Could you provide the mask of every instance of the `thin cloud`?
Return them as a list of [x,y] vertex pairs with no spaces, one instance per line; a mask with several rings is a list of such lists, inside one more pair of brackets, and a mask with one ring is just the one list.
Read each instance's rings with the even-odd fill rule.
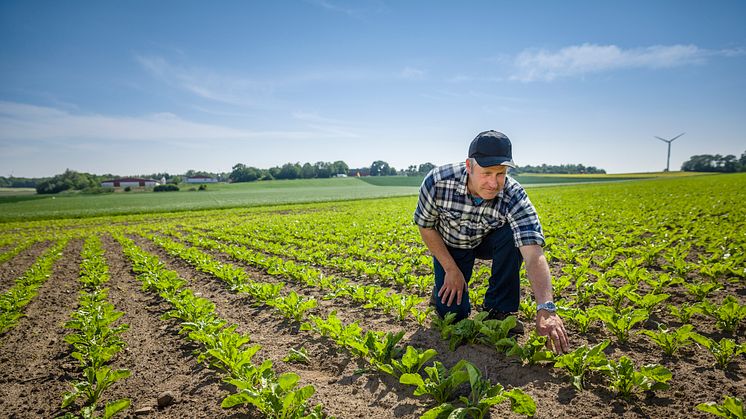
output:
[[514,60],[515,71],[510,78],[516,80],[527,82],[536,81],[551,81],[559,78],[581,76],[588,74],[624,69],[640,68],[655,69],[678,67],[688,65],[704,63],[708,57],[715,55],[724,55],[733,54],[735,50],[713,51],[702,49],[694,45],[658,45],[642,48],[624,49],[614,45],[584,44],[566,47],[556,51],[540,50],[527,50],[520,53]]
[[354,18],[363,18],[370,14],[375,14],[383,12],[388,9],[382,2],[374,0],[367,2],[367,7],[349,7],[346,3],[329,0],[306,0],[306,3],[313,5],[332,12],[341,13]]
[[406,67],[400,72],[400,77],[404,79],[420,80],[424,79],[426,75],[426,71],[416,68],[410,67]]
[[173,64],[163,57],[136,55],[135,59],[143,68],[154,76],[168,84],[185,90],[199,97],[213,101],[234,105],[245,106],[252,106],[257,102],[256,97],[263,97],[271,93],[272,89],[270,83],[262,82],[240,77],[232,77],[207,70],[187,67]]
[[317,127],[311,126],[309,130],[287,131],[252,131],[199,123],[186,120],[170,113],[160,113],[135,117],[125,116],[112,116],[93,114],[72,114],[66,111],[47,107],[0,101],[0,124],[3,128],[0,132],[0,141],[33,141],[86,140],[109,141],[161,141],[185,143],[203,142],[213,140],[309,140],[325,138],[347,138],[352,134],[336,129],[321,126]]

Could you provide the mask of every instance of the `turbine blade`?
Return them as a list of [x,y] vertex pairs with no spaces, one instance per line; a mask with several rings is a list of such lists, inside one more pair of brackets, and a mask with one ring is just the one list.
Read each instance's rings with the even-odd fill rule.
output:
[[653,137],[656,138],[664,142],[668,142],[668,140],[666,140],[660,137],[656,136]]
[[672,142],[676,139],[684,135],[686,133],[682,133],[678,135],[670,140]]

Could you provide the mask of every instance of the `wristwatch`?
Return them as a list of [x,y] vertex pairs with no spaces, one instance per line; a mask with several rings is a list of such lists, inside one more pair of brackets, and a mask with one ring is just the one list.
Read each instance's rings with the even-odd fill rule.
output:
[[537,312],[540,310],[544,310],[550,313],[555,313],[557,310],[557,308],[553,301],[547,301],[547,302],[540,304],[537,305]]

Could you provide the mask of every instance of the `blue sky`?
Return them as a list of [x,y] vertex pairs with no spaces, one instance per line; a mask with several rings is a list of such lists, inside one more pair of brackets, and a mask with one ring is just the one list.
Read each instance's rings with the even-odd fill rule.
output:
[[619,2],[493,1],[343,1],[339,0],[221,1],[5,1],[0,2],[0,176],[49,176],[69,169],[102,174],[182,173],[189,169],[225,172],[237,163],[266,168],[288,162],[345,161],[352,167],[368,166],[375,160],[385,160],[398,169],[428,161],[439,164],[464,160],[470,140],[480,131],[494,129],[506,133],[513,141],[515,162],[520,165],[579,163],[601,167],[612,173],[662,170],[666,162],[666,145],[653,137],[670,138],[686,131],[672,146],[671,167],[674,171],[693,154],[742,154],[746,147],[746,1],[638,1]]

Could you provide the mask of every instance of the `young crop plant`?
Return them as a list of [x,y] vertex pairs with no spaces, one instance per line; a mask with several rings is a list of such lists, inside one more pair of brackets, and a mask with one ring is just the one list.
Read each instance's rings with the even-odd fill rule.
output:
[[744,409],[743,400],[737,397],[724,396],[723,404],[719,405],[714,402],[708,402],[699,404],[696,406],[698,410],[729,419],[742,419],[746,418],[746,409]]
[[530,319],[535,318],[537,310],[536,308],[537,304],[530,296],[527,296],[519,302],[519,310],[525,318]]
[[603,351],[609,344],[609,340],[605,340],[590,348],[583,346],[579,347],[572,352],[555,357],[554,368],[562,368],[566,370],[572,378],[572,383],[575,388],[581,392],[584,388],[584,382],[588,371],[597,370],[608,364],[608,359]]
[[660,365],[654,364],[644,365],[638,372],[635,368],[631,360],[626,356],[622,356],[619,361],[611,360],[605,365],[597,369],[608,376],[610,389],[618,394],[621,398],[629,398],[635,393],[640,393],[648,391],[663,390],[670,388],[667,383],[672,377],[671,372],[666,368]]
[[662,293],[667,289],[672,286],[679,285],[684,283],[684,278],[676,276],[672,276],[668,274],[661,274],[654,278],[650,278],[646,280],[647,284],[652,287],[651,294],[658,294]]
[[638,307],[652,313],[657,305],[668,299],[671,296],[668,294],[659,294],[649,293],[641,296],[635,292],[630,292],[626,297]]
[[705,282],[691,284],[689,283],[684,283],[684,285],[687,289],[691,295],[695,297],[697,301],[702,302],[707,298],[715,291],[723,288],[722,284],[712,281]]
[[594,285],[594,289],[599,293],[604,295],[605,299],[609,306],[615,310],[620,310],[622,303],[630,293],[637,290],[637,284],[628,283],[620,287],[615,286],[608,282],[606,276],[610,276],[611,272],[607,272],[605,276],[599,279]]
[[554,360],[554,354],[546,348],[547,337],[538,335],[535,330],[529,334],[528,340],[522,345],[515,343],[511,349],[507,353],[508,356],[516,356],[529,365],[533,365],[542,362],[550,362]]
[[667,306],[671,315],[675,317],[683,324],[688,324],[694,314],[697,314],[702,312],[699,304],[691,304],[684,302],[680,306],[670,305]]
[[300,418],[307,419],[324,418],[321,405],[310,408],[308,402],[315,392],[315,388],[311,384],[298,388],[299,375],[292,373],[284,373],[273,380],[257,388],[237,379],[231,379],[227,381],[237,387],[238,393],[230,395],[223,400],[221,407],[228,408],[240,405],[253,405],[270,418],[283,419]]
[[741,305],[733,295],[728,295],[720,305],[716,305],[707,300],[702,301],[699,305],[701,312],[715,319],[717,327],[726,333],[734,334],[738,327],[740,322],[746,317],[746,304]]
[[738,355],[746,353],[746,343],[739,344],[734,340],[727,338],[723,338],[718,341],[701,335],[697,333],[693,333],[692,338],[694,341],[708,349],[715,359],[717,367],[724,370],[727,369],[729,363]]
[[694,333],[692,324],[686,324],[676,329],[669,329],[666,325],[660,324],[657,332],[649,330],[643,330],[639,332],[649,337],[651,341],[660,346],[666,356],[673,356],[678,349],[683,347],[692,343],[692,337]]
[[606,328],[610,330],[616,337],[619,343],[625,343],[628,341],[631,328],[636,324],[647,320],[649,316],[648,310],[642,309],[635,309],[628,307],[620,311],[615,310],[613,307],[599,305],[592,308],[594,315],[598,317],[604,324]]
[[287,356],[283,358],[283,361],[289,363],[295,363],[310,364],[310,356],[308,352],[305,348],[306,347],[302,347],[298,349],[290,348],[289,352]]
[[467,372],[471,391],[468,396],[460,396],[459,399],[465,407],[457,407],[450,403],[444,403],[423,414],[422,418],[433,419],[444,417],[461,418],[469,417],[477,419],[483,419],[488,413],[490,408],[505,401],[510,399],[512,412],[532,417],[536,411],[536,405],[532,398],[519,389],[505,391],[501,384],[493,384],[483,378],[480,370],[470,363],[466,363],[465,368]]
[[313,298],[302,299],[295,291],[292,291],[284,297],[279,297],[272,300],[267,300],[267,304],[274,307],[282,313],[286,318],[291,319],[297,322],[301,321],[305,313],[317,306],[317,301]]
[[566,308],[560,307],[559,311],[563,318],[568,320],[570,323],[578,328],[579,333],[586,334],[593,321],[597,319],[593,310],[584,310],[580,308]]
[[429,395],[438,403],[445,403],[452,399],[455,391],[459,386],[469,380],[468,373],[465,366],[469,361],[461,360],[448,370],[440,361],[435,361],[432,366],[424,368],[425,376],[414,373],[408,373],[402,374],[399,380],[401,384],[412,385],[416,386],[414,392],[414,396]]
[[[63,399],[62,408],[65,409],[72,405],[79,397],[85,398],[84,406],[80,412],[81,417],[86,418],[94,418],[96,409],[103,393],[107,389],[116,382],[130,376],[130,371],[126,369],[122,369],[112,370],[109,366],[104,366],[98,369],[91,367],[85,368],[83,372],[84,379],[74,384],[73,385],[73,390],[64,394]],[[106,403],[103,418],[110,418],[130,405],[131,401],[126,398]],[[76,416],[69,412],[63,417],[68,418],[75,418]]]
[[426,362],[427,362],[438,353],[434,349],[420,350],[410,345],[408,345],[405,352],[400,360],[392,359],[391,364],[396,371],[400,374],[404,374],[408,373],[417,374]]

